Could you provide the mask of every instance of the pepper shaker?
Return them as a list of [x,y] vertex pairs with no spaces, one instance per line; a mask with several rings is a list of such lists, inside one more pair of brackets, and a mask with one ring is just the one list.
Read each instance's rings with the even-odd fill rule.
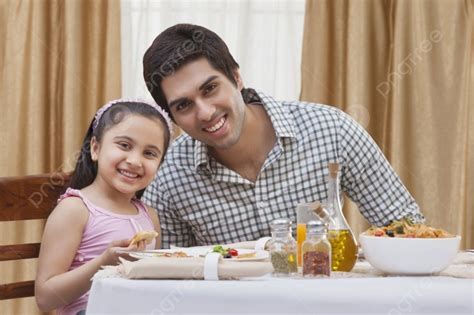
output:
[[311,221],[306,224],[307,233],[306,238],[302,245],[303,276],[308,277],[313,277],[330,276],[331,268],[331,245],[327,238],[327,227],[322,221]]

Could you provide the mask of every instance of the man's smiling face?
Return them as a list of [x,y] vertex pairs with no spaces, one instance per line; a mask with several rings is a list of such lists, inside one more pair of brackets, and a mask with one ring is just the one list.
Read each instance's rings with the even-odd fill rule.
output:
[[237,83],[237,87],[223,74],[212,67],[205,57],[187,63],[174,73],[163,80],[161,85],[169,105],[170,110],[177,125],[190,136],[216,149],[228,149],[235,145],[240,139],[245,118],[245,103],[240,92],[243,84],[238,71],[234,72]]

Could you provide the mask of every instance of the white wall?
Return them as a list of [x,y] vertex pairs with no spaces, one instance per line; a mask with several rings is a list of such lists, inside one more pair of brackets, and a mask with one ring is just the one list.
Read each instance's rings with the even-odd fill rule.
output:
[[210,29],[223,38],[239,65],[246,86],[261,90],[279,99],[291,100],[298,99],[300,91],[300,72],[305,0],[282,0],[278,1],[262,0],[245,1],[231,0],[222,1],[176,0],[143,0],[139,1],[121,0],[122,64],[122,97],[151,99],[144,83],[142,73],[142,62],[143,54],[157,35],[166,28],[178,23],[187,23],[198,24]]

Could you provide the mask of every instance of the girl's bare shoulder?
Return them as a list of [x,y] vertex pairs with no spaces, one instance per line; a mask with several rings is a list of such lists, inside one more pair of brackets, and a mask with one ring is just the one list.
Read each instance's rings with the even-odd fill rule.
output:
[[57,205],[51,214],[49,219],[58,219],[63,218],[67,220],[72,220],[70,221],[79,220],[85,222],[88,217],[88,211],[86,206],[81,198],[72,196],[63,199],[59,201]]

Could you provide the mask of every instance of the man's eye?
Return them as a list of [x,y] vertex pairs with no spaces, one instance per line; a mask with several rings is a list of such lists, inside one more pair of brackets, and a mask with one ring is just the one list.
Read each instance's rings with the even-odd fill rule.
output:
[[179,111],[185,110],[188,106],[189,108],[190,103],[188,102],[182,102],[176,105],[176,110]]
[[206,95],[210,93],[216,88],[217,84],[213,83],[208,85],[207,85],[204,90],[204,94]]

